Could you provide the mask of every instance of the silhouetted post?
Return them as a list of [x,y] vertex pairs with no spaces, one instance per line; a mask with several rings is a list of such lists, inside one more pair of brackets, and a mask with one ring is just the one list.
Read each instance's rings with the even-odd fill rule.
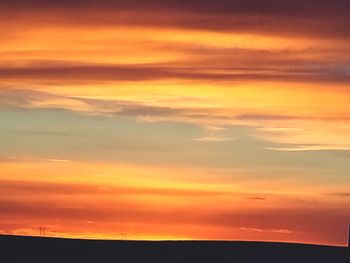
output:
[[41,227],[39,228],[40,232],[40,237],[45,237],[46,227]]
[[127,234],[128,233],[120,233],[121,237],[121,240],[126,240]]
[[350,250],[350,225],[349,223],[348,234],[348,247]]

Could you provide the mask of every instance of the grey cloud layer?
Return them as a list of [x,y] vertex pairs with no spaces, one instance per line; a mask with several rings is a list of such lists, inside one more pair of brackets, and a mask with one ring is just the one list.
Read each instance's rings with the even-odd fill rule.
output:
[[313,67],[293,69],[293,64],[289,69],[267,68],[245,68],[239,67],[237,68],[226,65],[221,68],[213,67],[208,66],[204,68],[196,67],[164,67],[160,67],[156,65],[147,65],[142,66],[138,65],[131,66],[121,65],[92,65],[70,66],[57,66],[54,64],[48,66],[16,67],[0,67],[0,79],[7,80],[47,81],[53,83],[65,83],[69,81],[72,83],[79,83],[107,81],[136,81],[174,79],[208,81],[279,81],[283,82],[287,81],[298,82],[313,82],[350,83],[350,72],[347,65]]
[[[238,108],[238,112],[244,110],[245,113],[239,113],[235,114],[233,106],[230,115],[221,113],[228,109],[215,107],[209,107],[161,106],[153,105],[140,101],[136,101],[112,99],[98,99],[60,95],[47,92],[39,91],[28,89],[20,89],[0,87],[0,108],[35,108],[71,110],[84,113],[85,112],[101,115],[135,117],[145,117],[166,118],[169,120],[186,120],[192,122],[196,122],[196,120],[219,120],[226,121],[229,125],[241,121],[250,122],[256,126],[259,121],[280,121],[305,120],[311,121],[315,120],[338,121],[349,121],[349,116],[336,117],[331,118],[327,117],[322,118],[320,117],[308,116],[286,115],[273,112],[259,112],[255,109],[245,108],[247,109]],[[89,110],[77,107],[73,108],[69,108],[69,102],[66,106],[65,101],[78,102],[86,105]],[[54,105],[41,106],[52,99],[58,99],[62,102]],[[165,100],[166,104],[170,105],[171,101]],[[191,98],[186,98],[189,100],[195,100]]]
[[[128,24],[160,26],[169,26],[187,28],[258,32],[285,35],[289,34],[323,36],[341,38],[348,38],[350,22],[348,18],[349,2],[344,0],[311,0],[307,1],[299,0],[282,1],[278,0],[244,0],[232,1],[228,0],[210,1],[193,1],[153,0],[149,1],[143,0],[121,1],[101,0],[75,1],[13,0],[6,0],[1,2],[1,6],[4,11],[4,16],[10,19],[21,18],[21,14],[29,12],[56,13],[56,15],[52,15],[48,19],[57,23],[64,21],[89,24]],[[121,19],[116,13],[127,12],[134,14],[133,16],[126,16]],[[13,16],[18,13],[18,17]]]
[[308,0],[310,1],[296,0],[283,1],[277,0],[240,0],[236,1],[226,0],[209,0],[211,1],[195,0],[190,1],[184,0],[132,0],[126,1],[98,0],[80,0],[74,1],[62,0],[58,1],[32,0],[5,0],[1,2],[2,7],[8,7],[17,10],[25,9],[29,10],[42,9],[81,9],[96,8],[96,10],[107,10],[112,8],[125,10],[132,9],[137,9],[149,11],[152,10],[162,11],[160,10],[174,11],[174,10],[192,13],[203,14],[228,14],[232,15],[247,14],[274,15],[279,16],[283,15],[290,16],[336,16],[341,17],[347,15],[347,11],[350,7],[349,1],[343,0]]
[[[284,115],[272,113],[256,113],[247,107],[245,114],[231,114],[231,116],[221,115],[222,108],[212,108],[202,107],[198,108],[182,107],[160,106],[156,106],[145,103],[141,101],[115,100],[94,99],[69,96],[65,96],[27,89],[2,88],[0,91],[0,107],[4,108],[8,107],[27,108],[38,108],[41,103],[51,99],[62,99],[63,101],[61,105],[49,106],[43,108],[50,108],[67,109],[64,100],[76,101],[91,106],[91,112],[97,114],[105,115],[105,114],[117,116],[142,117],[142,116],[159,117],[172,117],[194,119],[220,119],[228,121],[236,121],[281,120],[287,120],[298,119],[297,116]],[[84,109],[75,108],[74,111],[80,111],[84,112]]]

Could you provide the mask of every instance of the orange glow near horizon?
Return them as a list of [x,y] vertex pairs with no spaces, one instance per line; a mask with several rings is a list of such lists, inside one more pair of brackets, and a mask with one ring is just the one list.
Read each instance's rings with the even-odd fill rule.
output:
[[[299,232],[298,220],[304,220],[303,210],[307,215],[308,205],[295,206],[294,199],[307,198],[319,203],[324,203],[322,192],[333,191],[328,187],[324,187],[310,193],[310,189],[298,187],[296,192],[292,182],[283,187],[283,192],[280,191],[281,183],[274,185],[270,181],[269,190],[261,191],[262,184],[255,181],[250,182],[217,177],[214,171],[206,173],[186,168],[173,173],[174,169],[169,168],[141,167],[118,165],[109,165],[105,163],[76,163],[60,160],[41,161],[2,164],[3,169],[0,173],[1,190],[4,195],[0,201],[5,208],[0,220],[10,220],[9,211],[15,216],[11,221],[15,228],[11,233],[21,235],[38,235],[39,226],[45,225],[47,229],[46,235],[54,237],[120,239],[120,232],[127,233],[128,239],[143,240],[194,240],[211,239],[234,240],[267,240],[274,241],[282,239],[291,242],[325,243],[321,236]],[[287,203],[290,210],[293,207],[302,213],[292,221],[284,222],[284,228],[275,229],[273,219],[263,220],[264,228],[260,228],[244,214],[253,213],[263,218],[273,211],[284,209]],[[275,220],[280,221],[278,214],[274,214]],[[168,175],[166,179],[162,178],[164,173]],[[213,208],[213,203],[221,204]],[[22,195],[26,196],[24,201]]]

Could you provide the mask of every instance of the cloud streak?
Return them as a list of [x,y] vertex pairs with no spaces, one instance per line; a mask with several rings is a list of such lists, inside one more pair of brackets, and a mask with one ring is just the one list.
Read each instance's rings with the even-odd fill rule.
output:
[[[253,32],[288,35],[286,34],[323,36],[343,38],[349,35],[349,26],[346,10],[350,9],[347,1],[341,0],[334,1],[322,0],[306,1],[298,0],[287,1],[270,0],[258,1],[248,0],[230,1],[226,0],[214,1],[175,1],[161,1],[157,0],[149,1],[130,1],[126,3],[122,1],[77,1],[73,4],[66,1],[51,1],[32,0],[28,1],[2,1],[2,7],[4,14],[8,12],[19,15],[30,9],[35,15],[55,12],[60,14],[59,18],[71,23],[116,24],[147,25],[159,27],[171,27],[192,28],[204,30],[217,30]],[[55,21],[55,16],[47,16],[46,21]],[[132,20],[130,14],[135,14]]]
[[[343,70],[336,70],[332,68],[314,69],[307,68],[303,69],[291,69],[282,71],[278,69],[272,69],[267,72],[265,68],[257,69],[241,68],[235,69],[229,65],[220,69],[215,68],[181,67],[171,67],[155,65],[97,65],[65,66],[57,66],[53,64],[42,67],[38,66],[25,67],[19,68],[4,67],[0,68],[0,79],[5,80],[23,80],[35,82],[42,81],[49,81],[56,84],[65,83],[79,83],[107,81],[142,81],[174,79],[185,80],[212,81],[231,81],[235,82],[242,81],[272,81],[283,82],[287,81],[294,82],[315,82],[346,83],[350,82],[350,72]],[[209,60],[206,64],[210,63]]]

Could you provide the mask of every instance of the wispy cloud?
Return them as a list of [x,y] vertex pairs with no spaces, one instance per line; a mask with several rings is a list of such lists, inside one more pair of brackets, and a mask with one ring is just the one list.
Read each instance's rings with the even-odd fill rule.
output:
[[251,197],[247,197],[247,199],[252,200],[263,201],[268,200],[264,197],[258,196],[255,196]]
[[271,148],[273,147],[266,148],[267,150],[280,151],[290,152],[309,151],[349,151],[350,149],[350,145],[335,144],[331,145],[333,144],[326,145],[328,144],[308,145],[301,145],[303,144],[297,145],[298,144],[294,145],[291,145],[291,147],[277,147]]
[[235,138],[223,137],[208,136],[206,137],[197,138],[193,139],[196,141],[209,142],[220,142],[231,141],[235,140]]
[[250,231],[254,232],[269,233],[267,232],[282,234],[296,234],[299,232],[292,231],[288,229],[266,229],[250,227],[241,227],[240,229],[244,231]]

